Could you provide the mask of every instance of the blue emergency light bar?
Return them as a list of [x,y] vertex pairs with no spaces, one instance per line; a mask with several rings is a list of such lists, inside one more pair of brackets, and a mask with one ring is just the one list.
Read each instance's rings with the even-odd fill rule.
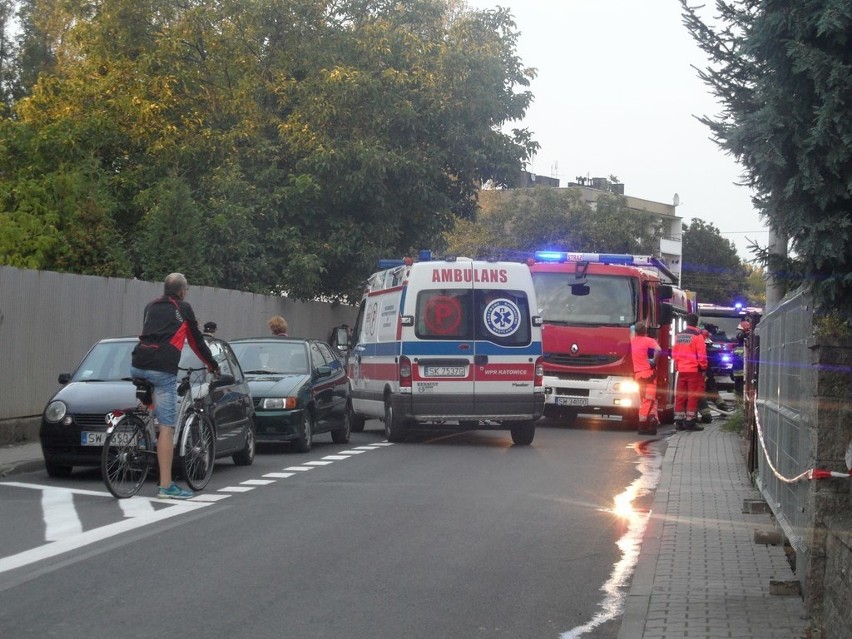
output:
[[[414,261],[410,256],[402,259],[379,259],[377,262],[377,266],[379,270],[384,270],[394,268],[405,265],[411,265]],[[432,261],[432,251],[428,249],[423,249],[418,252],[418,261],[423,262],[428,261]]]
[[647,266],[651,265],[649,256],[637,256],[621,254],[581,253],[573,252],[551,251],[535,251],[535,260],[546,262],[587,262],[643,266]]
[[534,255],[537,261],[557,263],[576,262],[583,262],[648,267],[656,269],[667,277],[673,283],[679,280],[658,257],[652,256],[636,256],[624,254],[581,253],[573,252],[551,251],[536,251]]

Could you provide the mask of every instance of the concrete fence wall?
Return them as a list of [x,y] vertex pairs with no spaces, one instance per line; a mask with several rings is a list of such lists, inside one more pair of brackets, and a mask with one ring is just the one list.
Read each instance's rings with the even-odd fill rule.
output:
[[[163,283],[27,270],[0,266],[0,444],[37,438],[38,419],[46,403],[59,386],[57,378],[60,372],[71,372],[94,342],[107,337],[137,335],[141,329],[143,309],[147,302],[162,294]],[[291,335],[326,339],[332,327],[343,323],[354,324],[355,307],[319,302],[300,302],[283,297],[267,296],[224,289],[196,286],[189,282],[188,302],[192,305],[200,324],[212,320],[218,324],[217,336],[226,340],[269,333],[266,322],[272,315],[282,315],[288,322]]]

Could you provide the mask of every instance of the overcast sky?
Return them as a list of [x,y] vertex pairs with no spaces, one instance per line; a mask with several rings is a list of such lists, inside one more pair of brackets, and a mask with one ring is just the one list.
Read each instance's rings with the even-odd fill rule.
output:
[[741,258],[749,261],[748,239],[766,246],[768,232],[751,203],[749,188],[734,184],[740,181],[741,167],[709,138],[709,130],[692,116],[719,114],[720,108],[690,65],[705,68],[707,61],[681,22],[680,3],[676,0],[467,0],[470,7],[480,9],[502,6],[510,10],[521,33],[517,51],[525,66],[536,68],[538,74],[530,87],[535,99],[522,125],[530,129],[541,147],[530,168],[534,173],[560,178],[562,187],[579,176],[600,177],[617,176],[625,185],[625,195],[671,204],[677,192],[681,204],[677,210],[687,224],[695,217],[714,224],[725,238],[734,242]]

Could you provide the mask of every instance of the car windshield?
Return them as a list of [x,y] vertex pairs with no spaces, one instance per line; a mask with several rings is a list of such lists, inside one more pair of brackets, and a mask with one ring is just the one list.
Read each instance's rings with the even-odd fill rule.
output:
[[553,273],[533,273],[533,279],[541,316],[545,322],[602,325],[600,324],[627,325],[635,322],[635,296],[632,284],[632,278],[600,275],[587,275],[588,295],[578,295],[572,289],[573,274]]
[[701,323],[710,334],[713,341],[720,342],[730,342],[735,341],[738,326],[742,319],[741,317],[718,317],[701,315]]
[[271,373],[286,374],[305,374],[309,373],[308,366],[307,352],[304,344],[299,342],[267,341],[269,342],[232,342],[231,346],[245,374],[267,374]]
[[71,381],[77,382],[121,381],[130,379],[131,356],[133,350],[136,345],[136,341],[125,341],[121,342],[99,342],[89,352],[73,374]]

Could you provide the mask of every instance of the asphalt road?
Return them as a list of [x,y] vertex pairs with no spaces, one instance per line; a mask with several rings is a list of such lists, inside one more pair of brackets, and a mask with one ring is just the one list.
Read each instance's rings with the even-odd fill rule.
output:
[[[628,531],[628,519],[613,511],[614,498],[640,479],[642,457],[635,446],[637,434],[581,421],[579,428],[567,429],[541,422],[531,447],[513,447],[508,431],[417,435],[408,443],[385,445],[380,422],[372,422],[347,445],[332,444],[328,436],[319,437],[309,454],[289,454],[281,448],[261,448],[253,466],[238,467],[221,460],[204,495],[217,501],[183,504],[150,499],[114,500],[106,493],[97,471],[79,471],[66,480],[50,480],[43,471],[6,478],[0,484],[0,627],[7,638],[50,637],[360,638],[479,637],[536,638],[574,636],[601,639],[618,635],[618,615],[575,636],[570,631],[591,621],[613,601],[602,589],[625,556],[617,544]],[[652,497],[639,493],[632,506],[641,511]],[[156,487],[152,480],[142,493],[152,498]]]

